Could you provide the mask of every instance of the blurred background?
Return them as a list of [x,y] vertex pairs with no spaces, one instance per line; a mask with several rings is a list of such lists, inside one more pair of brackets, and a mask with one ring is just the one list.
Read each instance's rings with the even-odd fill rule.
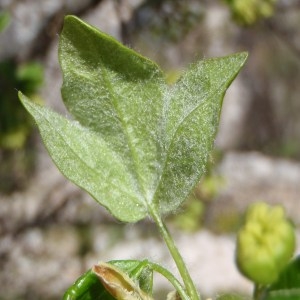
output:
[[[80,275],[100,260],[149,258],[157,262],[163,262],[171,271],[175,269],[161,240],[150,222],[146,220],[133,226],[117,222],[89,197],[61,176],[46,153],[34,124],[17,100],[17,90],[61,113],[66,114],[60,95],[61,75],[57,57],[59,35],[65,14],[73,14],[113,36],[142,54],[156,61],[166,71],[169,82],[174,82],[187,65],[198,59],[225,55],[240,51],[249,51],[248,63],[229,89],[224,100],[220,128],[206,174],[182,208],[167,220],[171,230],[199,288],[207,297],[229,291],[247,295],[251,293],[251,284],[237,272],[234,263],[234,239],[245,209],[251,203],[259,200],[283,204],[297,229],[299,242],[300,214],[300,0],[64,0],[0,0],[0,296],[0,300],[19,299],[61,299],[64,291]],[[163,279],[156,278],[159,292],[172,289]],[[155,299],[165,299],[159,293]]]

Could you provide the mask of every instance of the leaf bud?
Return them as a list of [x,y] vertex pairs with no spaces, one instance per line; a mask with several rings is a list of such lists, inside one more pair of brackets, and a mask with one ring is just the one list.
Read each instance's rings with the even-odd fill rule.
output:
[[277,205],[272,207],[261,201],[250,206],[246,213],[244,226],[239,230],[237,237],[236,262],[238,267],[242,274],[257,284],[267,285],[273,282],[278,278],[279,274],[289,261],[294,252],[296,242],[294,229],[292,225],[285,215],[284,207]]

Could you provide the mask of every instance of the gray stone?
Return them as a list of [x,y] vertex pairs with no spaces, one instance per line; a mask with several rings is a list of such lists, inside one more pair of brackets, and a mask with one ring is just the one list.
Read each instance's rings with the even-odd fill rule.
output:
[[25,59],[31,50],[37,37],[44,28],[49,18],[62,11],[66,13],[74,13],[87,6],[93,1],[91,0],[44,0],[42,1],[30,0],[24,1],[7,1],[2,4],[3,9],[7,9],[11,14],[11,22],[4,32],[0,36],[0,60],[10,57],[17,57],[20,59]]
[[227,152],[217,169],[217,174],[224,178],[225,184],[220,190],[216,198],[211,203],[208,208],[208,214],[214,217],[212,222],[234,212],[241,215],[245,210],[249,204],[259,201],[265,201],[271,204],[280,204],[284,206],[288,215],[296,225],[300,225],[299,215],[300,207],[300,201],[299,197],[300,193],[300,163],[283,159],[277,159],[271,158],[256,152],[245,153],[231,152]]
[[244,135],[245,117],[248,111],[251,100],[251,96],[246,87],[244,82],[239,76],[232,84],[227,91],[223,101],[223,104],[218,133],[216,138],[215,145],[216,147],[225,151],[235,149],[240,146],[240,142],[244,139]]

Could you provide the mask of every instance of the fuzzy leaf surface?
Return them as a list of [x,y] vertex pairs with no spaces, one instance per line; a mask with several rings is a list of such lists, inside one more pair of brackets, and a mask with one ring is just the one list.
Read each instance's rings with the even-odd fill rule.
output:
[[242,53],[220,58],[204,60],[192,65],[177,83],[172,86],[166,84],[164,74],[156,64],[121,44],[109,36],[73,16],[67,16],[64,25],[60,40],[59,57],[63,73],[62,95],[65,105],[76,121],[65,119],[46,109],[28,102],[25,97],[21,96],[24,105],[36,120],[46,146],[54,162],[65,176],[89,193],[118,219],[129,222],[135,222],[145,217],[152,211],[164,214],[174,211],[185,199],[204,173],[207,160],[215,139],[223,97],[226,90],[245,62],[247,54]]
[[[32,102],[25,96],[20,93],[19,96],[24,106],[33,116],[38,126],[45,145],[48,150],[51,157],[63,174],[73,182],[87,191],[96,199],[103,199],[102,204],[109,209],[109,205],[114,208],[114,214],[124,219],[141,218],[145,215],[146,211],[144,206],[140,204],[140,200],[135,190],[135,184],[134,179],[126,169],[123,163],[123,159],[117,155],[101,137],[94,132],[83,126],[78,122],[69,120],[45,107],[40,106]],[[110,180],[102,180],[105,178],[110,178]],[[127,210],[129,204],[131,209]]]

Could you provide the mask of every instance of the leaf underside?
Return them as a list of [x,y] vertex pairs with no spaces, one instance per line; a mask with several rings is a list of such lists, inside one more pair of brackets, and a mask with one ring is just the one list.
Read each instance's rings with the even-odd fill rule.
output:
[[176,84],[168,87],[163,73],[157,65],[103,33],[73,16],[66,16],[60,39],[59,57],[63,75],[62,98],[74,120],[67,119],[48,109],[33,103],[20,93],[20,99],[36,121],[45,144],[55,164],[66,177],[89,193],[118,219],[127,222],[135,222],[147,216],[150,211],[156,211],[163,215],[174,211],[186,198],[205,171],[206,163],[214,142],[224,93],[245,62],[247,53],[240,53],[225,57],[200,61],[190,66]]

